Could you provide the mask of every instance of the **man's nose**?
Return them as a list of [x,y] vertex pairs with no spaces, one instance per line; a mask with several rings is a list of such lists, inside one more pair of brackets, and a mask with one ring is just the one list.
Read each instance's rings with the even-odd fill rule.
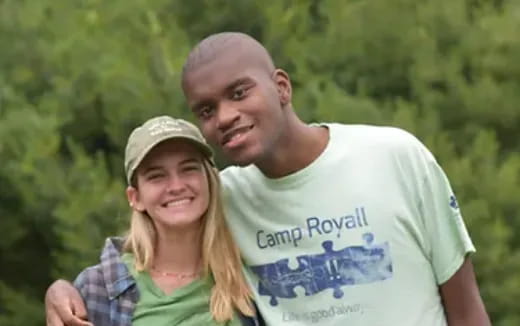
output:
[[231,103],[222,103],[217,111],[217,128],[221,131],[225,131],[232,127],[240,118],[240,113],[236,106]]

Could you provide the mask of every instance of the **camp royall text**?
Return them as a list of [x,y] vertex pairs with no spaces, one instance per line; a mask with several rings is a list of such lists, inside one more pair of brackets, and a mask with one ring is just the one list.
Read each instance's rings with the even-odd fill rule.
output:
[[321,235],[330,234],[334,234],[339,238],[343,230],[365,227],[369,225],[364,207],[359,207],[355,209],[353,214],[346,215],[334,218],[322,218],[313,216],[306,219],[304,227],[297,227],[271,232],[267,232],[264,230],[258,230],[256,234],[257,244],[260,249],[279,246],[290,243],[296,247],[300,241],[306,237],[310,238]]

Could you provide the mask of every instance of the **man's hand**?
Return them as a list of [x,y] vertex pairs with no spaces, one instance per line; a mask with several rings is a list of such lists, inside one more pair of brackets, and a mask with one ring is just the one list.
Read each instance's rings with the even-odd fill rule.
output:
[[69,282],[62,280],[56,280],[48,289],[45,296],[46,318],[47,326],[93,326],[92,323],[87,321],[87,314],[84,303],[79,293]]

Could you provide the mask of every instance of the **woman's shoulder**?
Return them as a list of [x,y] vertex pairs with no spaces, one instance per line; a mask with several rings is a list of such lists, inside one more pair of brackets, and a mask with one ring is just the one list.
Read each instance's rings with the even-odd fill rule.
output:
[[112,276],[119,278],[121,276],[126,276],[128,273],[121,258],[121,247],[123,239],[116,237],[106,238],[104,247],[101,252],[100,257],[100,262],[97,264],[86,268],[78,274],[74,282],[74,286],[79,290],[84,298],[87,298],[91,295],[99,296],[108,292],[107,287],[111,287],[111,285],[118,280],[112,280]]
[[80,292],[85,299],[92,293],[106,292],[106,289],[102,269],[101,264],[97,264],[86,268],[81,272],[78,275],[74,281],[73,284]]

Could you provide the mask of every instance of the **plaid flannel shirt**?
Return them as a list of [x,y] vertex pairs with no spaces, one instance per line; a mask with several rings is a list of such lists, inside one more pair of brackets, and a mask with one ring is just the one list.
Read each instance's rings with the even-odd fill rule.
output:
[[[126,265],[121,258],[123,238],[113,237],[115,238],[108,238],[102,251],[100,264],[87,268],[79,274],[74,282],[74,286],[78,289],[85,303],[88,313],[89,321],[96,326],[131,326],[133,314],[139,295],[135,280],[131,275]],[[248,326],[260,326],[264,324],[262,319],[257,317],[253,318],[244,316],[239,314],[242,324]]]
[[100,264],[88,268],[81,272],[74,282],[74,286],[78,289],[85,302],[88,313],[89,320],[96,326],[102,326],[106,325],[117,326],[131,326],[132,317],[135,306],[139,298],[139,294],[137,288],[136,283],[125,264],[122,260],[120,255],[123,242],[123,238],[108,238],[102,251]]

